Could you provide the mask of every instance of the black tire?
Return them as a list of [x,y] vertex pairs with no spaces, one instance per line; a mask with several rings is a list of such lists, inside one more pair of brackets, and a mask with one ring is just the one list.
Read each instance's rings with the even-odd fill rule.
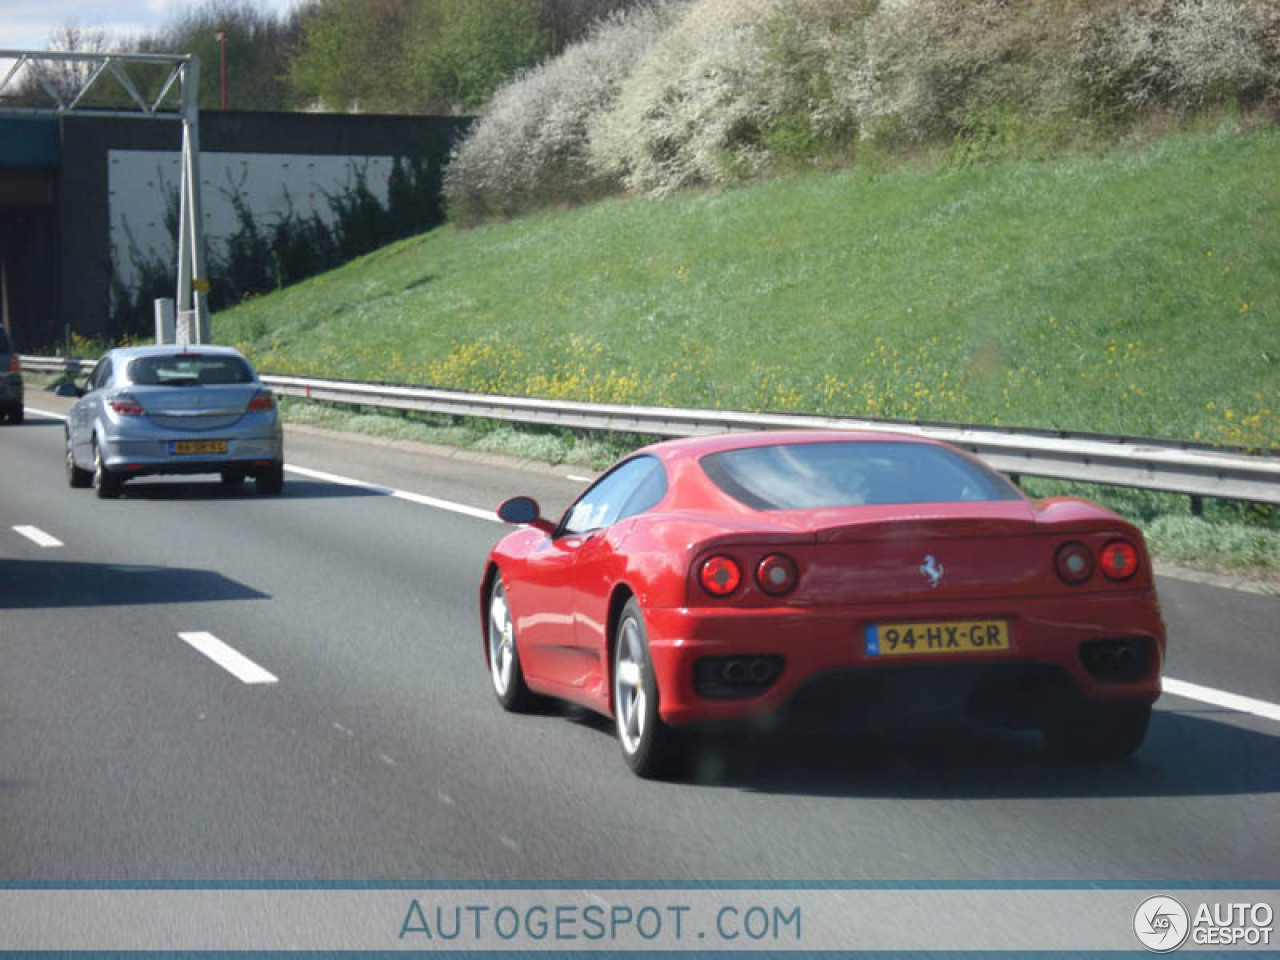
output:
[[615,727],[624,760],[633,773],[643,778],[659,778],[675,773],[683,752],[678,734],[661,721],[659,709],[660,695],[650,655],[643,613],[633,597],[626,602],[615,630],[611,673]]
[[220,484],[225,488],[237,488],[243,485],[246,479],[244,472],[227,470],[220,473]]
[[514,624],[506,598],[505,588],[500,576],[494,578],[486,604],[485,649],[491,684],[498,701],[507,712],[523,713],[532,711],[541,699],[530,691],[525,682],[516,639]]
[[91,486],[93,479],[93,472],[78,467],[75,463],[69,434],[66,441],[66,473],[69,486],[78,489],[86,489]]
[[1079,703],[1062,710],[1043,725],[1044,737],[1057,753],[1068,759],[1086,762],[1113,762],[1123,760],[1135,752],[1145,739],[1152,712],[1150,704],[1125,703],[1111,704]]
[[25,417],[25,409],[21,405],[13,408],[9,411],[8,418],[10,423],[16,425],[20,425],[24,423]]
[[265,495],[276,496],[282,493],[284,485],[284,472],[282,464],[277,464],[255,475],[255,485],[258,493]]
[[96,441],[93,445],[94,469],[91,476],[92,484],[98,499],[113,499],[119,497],[122,491],[122,480],[104,465]]

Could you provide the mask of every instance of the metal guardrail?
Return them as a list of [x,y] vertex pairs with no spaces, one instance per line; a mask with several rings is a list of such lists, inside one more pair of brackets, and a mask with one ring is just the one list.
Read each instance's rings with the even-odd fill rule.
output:
[[[998,470],[1011,474],[1138,488],[1205,497],[1280,504],[1280,455],[1259,455],[1175,441],[1054,431],[1018,430],[971,425],[893,421],[574,402],[476,394],[438,389],[270,375],[260,378],[278,394],[318,401],[491,419],[530,424],[613,431],[664,437],[675,437],[737,431],[800,429],[889,430],[942,440],[973,453]],[[94,361],[53,358],[22,357],[24,366],[32,370],[80,373],[91,369]]]

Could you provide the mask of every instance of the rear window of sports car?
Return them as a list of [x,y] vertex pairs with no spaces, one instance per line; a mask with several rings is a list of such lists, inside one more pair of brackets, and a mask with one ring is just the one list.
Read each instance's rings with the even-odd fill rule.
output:
[[183,386],[252,383],[254,378],[252,371],[246,362],[237,356],[202,354],[175,354],[143,357],[132,360],[128,367],[128,379],[132,384],[158,386]]
[[875,441],[789,444],[747,448],[707,455],[699,461],[709,478],[724,492],[752,508],[762,510],[807,509],[829,507],[938,502],[1014,500],[1020,496],[1015,487],[997,473],[950,450],[925,444]]

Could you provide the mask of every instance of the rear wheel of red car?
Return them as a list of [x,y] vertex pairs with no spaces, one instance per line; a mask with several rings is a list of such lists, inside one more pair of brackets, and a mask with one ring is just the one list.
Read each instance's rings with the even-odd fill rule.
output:
[[536,698],[525,684],[519,657],[514,625],[502,580],[499,576],[494,582],[489,595],[487,633],[487,650],[491,680],[496,697],[503,708],[511,712],[526,712],[536,704]]
[[662,722],[659,713],[659,693],[650,655],[642,612],[634,599],[629,599],[623,610],[617,627],[613,667],[613,691],[615,726],[624,759],[634,774],[646,778],[658,777],[672,772],[679,755],[677,735]]
[[1152,710],[1149,704],[1093,704],[1081,703],[1066,709],[1045,723],[1044,734],[1051,746],[1060,754],[1070,759],[1092,762],[1120,761],[1137,750],[1145,738]]

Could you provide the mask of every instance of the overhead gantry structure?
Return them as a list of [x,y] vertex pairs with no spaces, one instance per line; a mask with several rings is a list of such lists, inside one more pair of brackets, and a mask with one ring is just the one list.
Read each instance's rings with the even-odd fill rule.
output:
[[[0,114],[46,116],[84,116],[124,119],[172,119],[183,124],[176,302],[180,327],[185,324],[191,340],[199,344],[211,341],[207,296],[210,284],[206,273],[199,168],[199,60],[195,55],[0,50],[0,71],[8,64],[0,84]],[[146,71],[149,80],[159,80],[158,94],[144,96],[137,72]]]

